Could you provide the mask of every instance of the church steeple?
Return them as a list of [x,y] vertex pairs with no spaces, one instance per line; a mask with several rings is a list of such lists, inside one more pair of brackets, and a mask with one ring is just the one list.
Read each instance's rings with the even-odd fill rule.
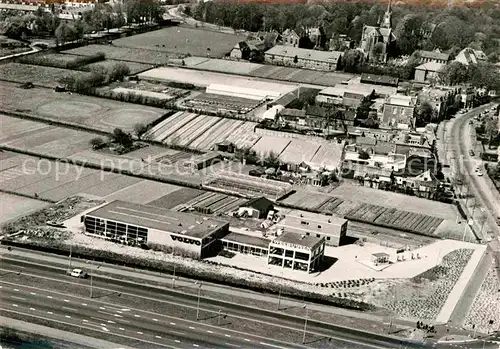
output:
[[389,1],[386,12],[385,12],[382,24],[381,25],[382,28],[392,28],[392,0],[389,0]]

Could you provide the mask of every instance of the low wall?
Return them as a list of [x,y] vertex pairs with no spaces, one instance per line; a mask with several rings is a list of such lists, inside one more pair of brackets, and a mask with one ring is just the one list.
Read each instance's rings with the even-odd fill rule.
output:
[[301,134],[297,133],[286,132],[274,130],[265,129],[260,127],[255,127],[255,128],[254,132],[258,135],[265,136],[269,136],[285,138],[291,138],[303,140],[308,141],[321,142],[325,143],[329,143],[328,141],[321,137]]

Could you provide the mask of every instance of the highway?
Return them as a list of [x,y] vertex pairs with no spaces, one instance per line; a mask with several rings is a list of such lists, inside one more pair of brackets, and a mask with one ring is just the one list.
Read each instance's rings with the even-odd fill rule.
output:
[[[154,287],[122,280],[111,279],[96,273],[92,279],[93,298],[89,298],[90,279],[73,279],[64,274],[65,269],[45,262],[41,265],[23,261],[9,259],[3,256],[0,269],[1,302],[2,316],[18,316],[22,314],[23,320],[44,324],[48,326],[71,330],[83,334],[123,344],[140,343],[140,348],[158,347],[175,348],[197,347],[204,348],[301,348],[309,347],[324,348],[399,348],[401,344],[399,339],[358,331],[351,331],[310,319],[307,325],[305,346],[262,336],[250,327],[245,331],[245,325],[235,330],[223,326],[225,322],[258,323],[265,333],[290,333],[290,341],[301,343],[305,322],[304,318],[252,308],[204,297],[200,298],[200,321],[196,321],[197,296],[170,289]],[[226,316],[219,327],[217,321],[219,309]],[[408,347],[431,347],[413,343],[404,343]],[[184,308],[184,316],[179,315],[179,308]],[[47,282],[53,282],[54,287],[46,287]],[[154,311],[148,307],[151,303]],[[205,321],[209,317],[213,321]]]

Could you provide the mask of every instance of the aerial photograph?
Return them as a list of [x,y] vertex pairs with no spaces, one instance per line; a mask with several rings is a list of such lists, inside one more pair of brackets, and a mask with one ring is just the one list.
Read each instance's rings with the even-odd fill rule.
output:
[[0,349],[470,349],[500,349],[500,0],[0,0]]

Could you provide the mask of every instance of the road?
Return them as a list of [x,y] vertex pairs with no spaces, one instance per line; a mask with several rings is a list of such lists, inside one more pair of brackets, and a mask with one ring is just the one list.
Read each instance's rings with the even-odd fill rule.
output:
[[[67,326],[79,329],[87,335],[94,336],[104,334],[106,339],[119,342],[124,340],[141,342],[148,349],[150,344],[160,346],[180,348],[198,346],[202,348],[224,348],[228,347],[255,348],[304,348],[304,346],[260,336],[255,332],[236,331],[217,325],[217,316],[219,309],[230,321],[239,322],[251,321],[258,323],[265,328],[277,328],[270,331],[289,332],[301,339],[304,330],[305,318],[251,308],[232,303],[200,297],[200,319],[215,318],[212,322],[196,321],[197,296],[169,289],[152,287],[122,280],[111,279],[95,273],[92,281],[94,298],[88,298],[90,280],[72,278],[64,275],[64,269],[46,264],[42,265],[3,258],[0,270],[0,276],[22,271],[22,275],[14,281],[5,277],[0,277],[2,315],[21,313],[32,320],[43,319],[49,322],[51,326]],[[313,320],[308,320],[306,334],[306,347],[329,348],[398,348],[401,344],[399,339],[365,332],[348,330]],[[174,308],[183,307],[190,315],[183,318],[173,315]],[[44,287],[42,281],[52,281],[57,289]],[[146,303],[158,304],[153,311],[146,307]],[[30,285],[32,279],[41,280]],[[135,302],[127,302],[133,297]],[[414,343],[405,343],[410,346]]]

